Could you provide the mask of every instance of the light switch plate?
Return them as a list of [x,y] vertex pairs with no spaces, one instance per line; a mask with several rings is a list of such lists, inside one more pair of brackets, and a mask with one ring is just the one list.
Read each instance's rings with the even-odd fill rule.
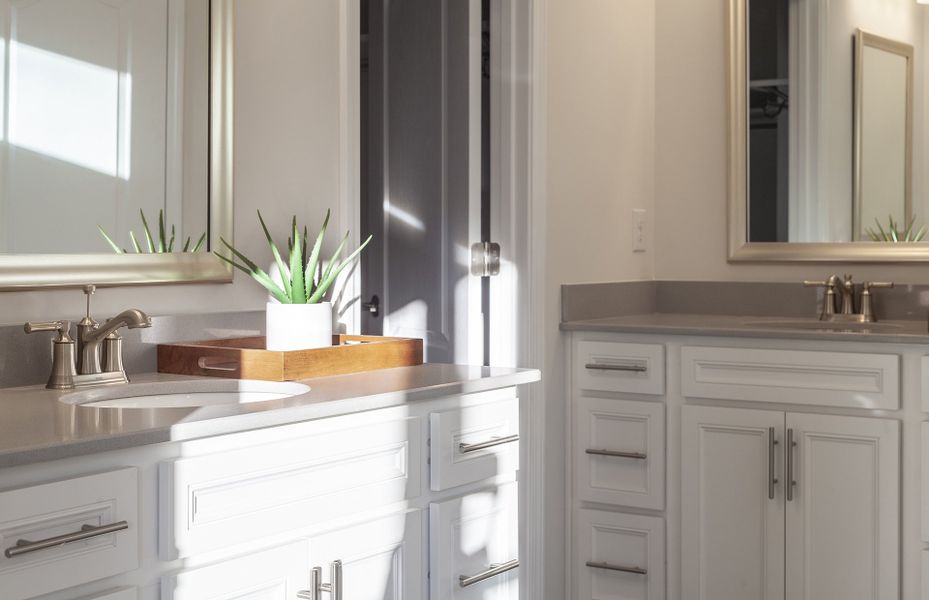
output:
[[633,209],[632,227],[633,241],[633,252],[644,252],[647,250],[646,239],[646,209]]

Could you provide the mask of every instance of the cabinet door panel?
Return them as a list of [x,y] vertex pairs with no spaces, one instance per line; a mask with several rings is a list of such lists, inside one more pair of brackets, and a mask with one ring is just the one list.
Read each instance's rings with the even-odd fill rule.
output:
[[460,585],[460,576],[470,577],[486,572],[494,565],[502,565],[518,559],[518,524],[517,483],[510,483],[485,491],[470,494],[464,497],[430,505],[430,528],[431,600],[519,600],[519,567],[464,587]]
[[298,542],[203,567],[182,571],[174,575],[162,577],[160,600],[293,600],[299,591],[308,588],[309,568],[308,543]]
[[425,573],[423,566],[425,559],[423,522],[424,514],[420,509],[388,516],[374,521],[336,530],[330,533],[314,537],[311,541],[310,566],[320,566],[323,570],[323,582],[329,582],[331,563],[336,560],[342,561],[343,583],[343,597],[348,600],[420,600],[423,596]]
[[[770,497],[772,477],[781,481],[782,453],[776,449],[783,447],[783,412],[684,406],[683,410],[682,433],[682,597],[693,600],[782,600],[784,596],[784,498],[781,483],[774,486],[774,499]],[[771,429],[778,444],[772,455]],[[773,457],[773,472],[768,468]]]
[[787,426],[793,433],[797,445],[792,449],[795,487],[792,500],[786,504],[787,559],[787,600],[818,600],[826,598],[841,598],[845,600],[889,600],[899,597],[899,529],[900,441],[899,422],[893,420],[787,413]]

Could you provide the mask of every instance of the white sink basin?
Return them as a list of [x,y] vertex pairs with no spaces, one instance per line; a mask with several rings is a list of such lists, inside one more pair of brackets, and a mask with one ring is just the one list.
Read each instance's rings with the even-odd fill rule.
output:
[[215,380],[196,380],[149,382],[98,388],[66,394],[59,399],[64,403],[96,408],[129,408],[142,409],[165,408],[185,408],[263,402],[283,399],[309,392],[309,386],[297,383],[248,380],[219,379]]
[[744,326],[751,327],[775,329],[810,330],[821,331],[850,332],[880,333],[894,333],[902,329],[901,325],[892,323],[834,322],[828,322],[816,320],[757,320],[744,322]]

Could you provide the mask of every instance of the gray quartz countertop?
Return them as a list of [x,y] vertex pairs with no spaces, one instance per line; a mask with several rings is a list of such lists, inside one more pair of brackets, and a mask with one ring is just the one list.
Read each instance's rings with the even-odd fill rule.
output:
[[[94,408],[60,402],[63,392],[49,391],[40,386],[0,389],[0,468],[163,442],[178,441],[237,432],[383,408],[460,394],[474,393],[538,381],[541,375],[537,370],[433,364],[398,368],[301,381],[311,387],[309,392],[281,400],[194,408],[160,408],[156,409]],[[157,374],[133,376],[133,382],[145,382],[199,378]]]
[[929,331],[926,321],[884,321],[874,324],[856,324],[824,323],[812,318],[766,317],[688,314],[653,313],[584,320],[563,321],[560,328],[565,331],[587,331],[679,335],[719,336],[761,338],[867,341],[871,342],[929,344]]

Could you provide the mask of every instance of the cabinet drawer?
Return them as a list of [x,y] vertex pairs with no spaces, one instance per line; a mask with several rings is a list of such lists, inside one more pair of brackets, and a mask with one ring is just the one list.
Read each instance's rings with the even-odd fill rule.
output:
[[682,392],[685,397],[691,397],[845,407],[851,408],[896,410],[900,406],[899,381],[900,355],[738,348],[684,346],[682,350]]
[[662,395],[665,390],[665,371],[664,346],[655,344],[580,341],[577,345],[577,351],[575,361],[575,381],[581,390],[590,390]]
[[660,403],[589,398],[581,397],[576,404],[574,421],[575,437],[575,481],[579,500],[659,510],[664,507],[665,491],[665,407]]
[[519,600],[518,534],[518,485],[514,482],[463,497],[430,505],[430,600]]
[[309,588],[310,564],[308,542],[297,542],[214,564],[200,568],[189,569],[172,575],[161,577],[161,600],[294,600],[299,591]]
[[518,401],[513,390],[504,390],[501,394],[502,400],[479,405],[436,412],[430,414],[430,486],[433,491],[439,491],[513,472],[518,468],[519,445],[518,440],[519,422]]
[[165,561],[293,530],[412,498],[420,494],[421,455],[419,418],[402,418],[388,421],[340,429],[306,430],[298,437],[161,463],[159,471],[160,553]]
[[575,553],[576,557],[574,579],[577,592],[576,600],[591,600],[603,598],[621,598],[625,600],[665,600],[665,547],[664,522],[662,518],[588,510],[578,510],[575,526]]
[[[136,468],[128,468],[110,472],[24,488],[0,492],[0,545],[5,551],[0,557],[0,588],[3,600],[19,600],[82,584],[136,569],[139,563],[138,521],[138,477]],[[35,543],[74,534],[75,541],[46,547],[17,544],[21,539]],[[19,550],[19,554],[8,557],[7,552]]]

